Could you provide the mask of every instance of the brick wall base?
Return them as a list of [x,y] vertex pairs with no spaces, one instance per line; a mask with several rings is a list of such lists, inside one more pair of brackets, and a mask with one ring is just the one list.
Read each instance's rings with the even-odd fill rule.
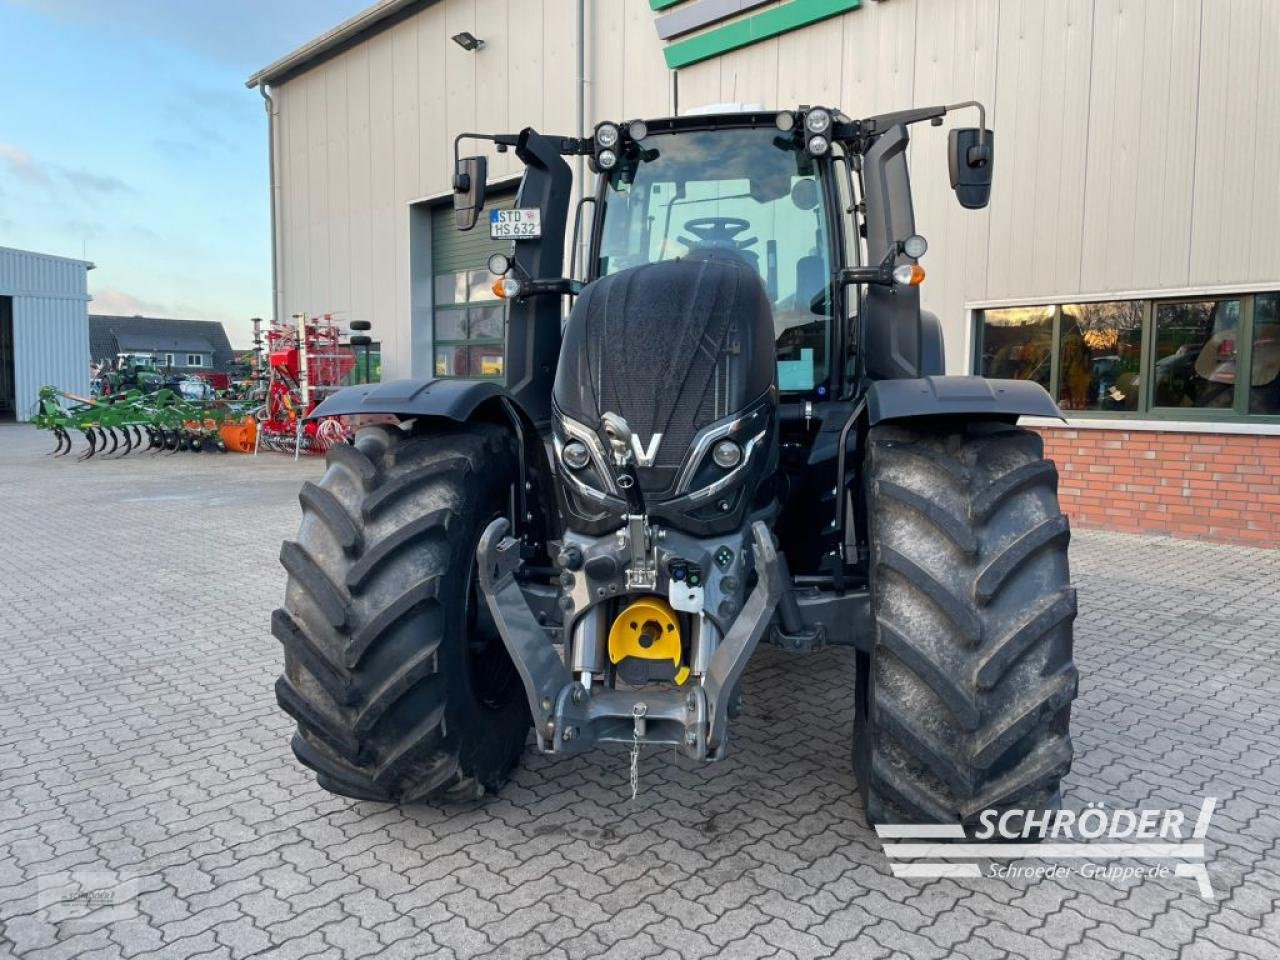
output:
[[1060,501],[1074,525],[1280,548],[1280,436],[1237,435],[1167,431],[1137,431],[1048,427],[1039,429],[1045,440],[1045,455],[1058,464]]

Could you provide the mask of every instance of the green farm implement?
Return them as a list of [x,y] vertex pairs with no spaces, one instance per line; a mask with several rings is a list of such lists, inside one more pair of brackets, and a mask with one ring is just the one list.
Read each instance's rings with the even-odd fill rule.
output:
[[74,434],[79,432],[88,448],[78,456],[83,461],[100,454],[106,456],[126,456],[135,451],[167,452],[235,449],[245,452],[252,449],[252,439],[246,444],[243,437],[254,430],[248,403],[220,400],[200,402],[186,400],[173,390],[162,389],[150,394],[136,389],[95,399],[76,396],[46,385],[40,390],[38,411],[31,421],[39,428],[51,430],[57,442],[51,456],[64,456],[72,452]]

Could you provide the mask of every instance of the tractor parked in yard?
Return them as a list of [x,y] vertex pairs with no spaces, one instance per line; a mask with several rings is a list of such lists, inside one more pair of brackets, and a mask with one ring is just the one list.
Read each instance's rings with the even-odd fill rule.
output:
[[[854,647],[852,762],[869,822],[971,823],[985,808],[1053,808],[1073,756],[1067,721],[1076,690],[1066,521],[1058,506],[1055,469],[1034,432],[1016,426],[1020,415],[1058,416],[1050,396],[1033,382],[944,375],[940,323],[919,306],[925,240],[915,232],[906,154],[911,125],[979,104],[964,103],[856,119],[823,107],[598,124],[589,138],[462,134],[513,150],[526,167],[514,209],[489,211],[490,234],[512,244],[489,263],[508,305],[504,381],[440,378],[351,387],[328,398],[314,414],[385,418],[330,450],[324,478],[302,488],[302,529],[281,551],[289,585],[272,625],[286,652],[277,700],[299,725],[292,749],[326,789],[349,797],[398,802],[471,798],[500,787],[525,749],[531,727],[540,752],[571,755],[603,743],[668,745],[699,761],[726,757],[746,663],[762,641],[799,653],[834,644]],[[993,167],[994,134],[981,123],[949,132],[950,181],[963,207],[987,205]],[[565,157],[585,157],[597,176],[581,280],[562,270],[574,183]],[[485,158],[456,156],[455,209],[459,228],[472,229],[484,208]],[[571,246],[576,252],[586,204],[577,204]]]

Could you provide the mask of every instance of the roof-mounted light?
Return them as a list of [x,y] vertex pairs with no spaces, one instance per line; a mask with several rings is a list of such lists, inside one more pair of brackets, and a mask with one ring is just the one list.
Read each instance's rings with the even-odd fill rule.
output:
[[620,131],[617,125],[608,122],[600,124],[596,129],[595,136],[596,143],[603,148],[611,148],[617,145],[620,135]]
[[825,155],[830,150],[830,141],[824,136],[818,135],[810,136],[807,142],[807,149],[810,154],[816,157]]
[[639,142],[645,139],[648,134],[647,124],[642,120],[633,120],[628,125],[627,129],[628,137],[633,141]]
[[787,133],[793,130],[795,126],[795,115],[789,111],[781,111],[775,117],[775,125],[780,132]]
[[830,112],[822,108],[816,108],[809,111],[805,116],[805,128],[811,134],[825,134],[831,129],[832,119]]

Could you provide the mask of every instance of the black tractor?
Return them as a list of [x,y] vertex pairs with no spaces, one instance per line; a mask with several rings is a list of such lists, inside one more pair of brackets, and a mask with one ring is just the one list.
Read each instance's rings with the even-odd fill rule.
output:
[[[490,236],[511,241],[511,252],[490,258],[495,289],[507,302],[503,379],[431,378],[352,387],[330,397],[314,413],[366,418],[353,443],[333,447],[323,479],[303,486],[300,535],[281,549],[289,586],[272,628],[286,649],[278,702],[298,723],[293,749],[326,790],[354,798],[405,803],[473,798],[502,786],[533,734],[539,752],[569,755],[603,743],[668,745],[699,761],[726,757],[746,664],[762,641],[799,654],[832,644],[854,647],[852,761],[869,823],[972,823],[984,809],[1053,809],[1073,756],[1067,723],[1078,680],[1071,650],[1076,601],[1068,573],[1068,527],[1039,435],[1016,425],[1020,415],[1059,416],[1053,400],[1034,382],[945,375],[940,324],[919,302],[925,240],[915,232],[907,162],[908,127],[975,103],[855,118],[821,107],[598,124],[589,138],[462,134],[455,143],[455,215],[459,229],[473,229],[484,208],[486,160],[457,154],[468,137],[514,150],[525,169],[514,209],[488,210]],[[950,181],[963,207],[982,208],[990,197],[994,134],[981,123],[949,132]],[[594,192],[575,203],[569,158],[582,158],[596,175]]]

